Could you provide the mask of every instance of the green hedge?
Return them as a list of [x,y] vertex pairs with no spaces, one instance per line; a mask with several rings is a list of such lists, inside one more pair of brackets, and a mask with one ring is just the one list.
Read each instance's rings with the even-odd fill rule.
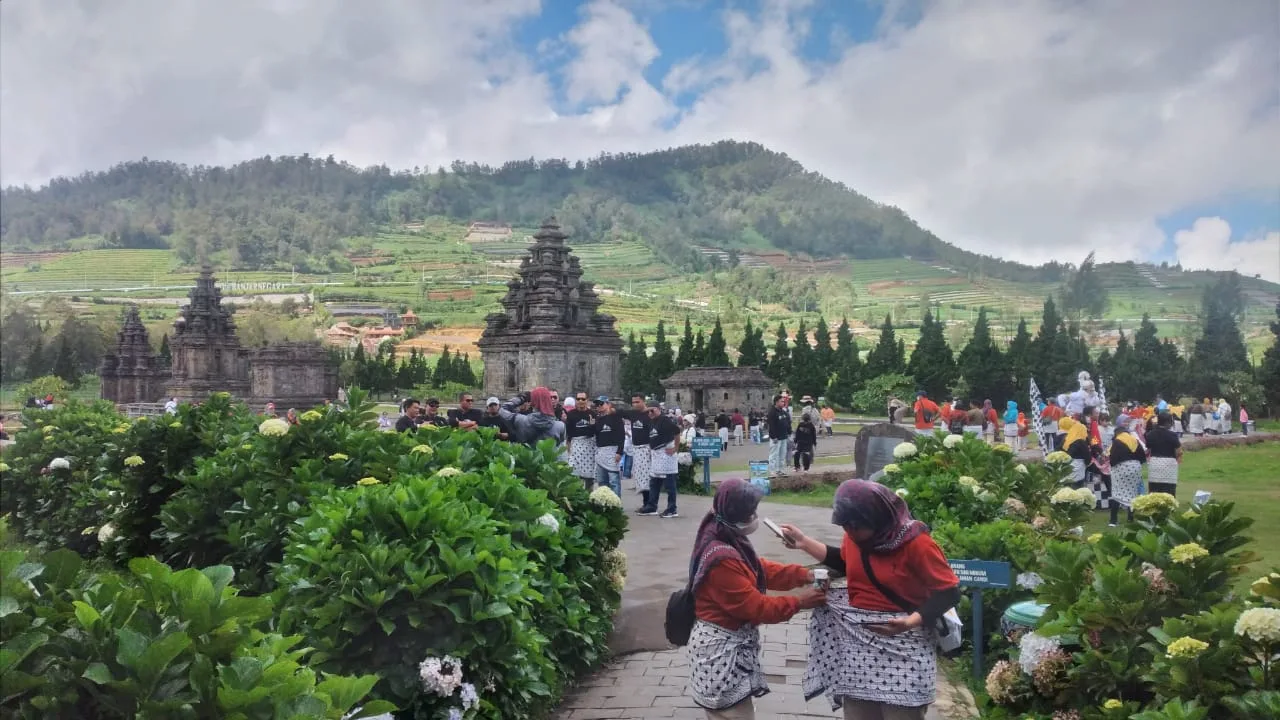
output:
[[[271,627],[296,635],[317,652],[305,659],[313,671],[378,674],[371,696],[395,703],[402,717],[439,718],[457,709],[467,717],[538,717],[554,706],[569,682],[604,659],[626,563],[617,549],[627,525],[616,496],[590,496],[549,446],[530,448],[498,441],[490,431],[423,430],[416,435],[379,432],[363,392],[351,392],[352,410],[304,413],[298,426],[264,422],[224,396],[164,418],[130,422],[102,404],[75,405],[40,413],[28,424],[56,429],[25,431],[6,454],[1,499],[22,542],[48,550],[63,546],[118,567],[131,567],[150,554],[177,568],[234,567],[240,596],[273,597]],[[476,697],[424,683],[421,664],[431,657],[462,673]],[[61,456],[71,467],[48,469]]]

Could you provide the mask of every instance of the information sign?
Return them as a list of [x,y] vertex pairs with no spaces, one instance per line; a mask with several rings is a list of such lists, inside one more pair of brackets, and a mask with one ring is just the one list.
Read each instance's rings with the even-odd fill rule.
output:
[[696,459],[702,459],[713,458],[717,459],[721,457],[722,443],[719,437],[696,437],[692,439],[691,450],[692,457]]
[[1006,562],[975,560],[950,560],[949,564],[963,587],[1004,589],[1011,587],[1012,582],[1011,573],[1011,565]]

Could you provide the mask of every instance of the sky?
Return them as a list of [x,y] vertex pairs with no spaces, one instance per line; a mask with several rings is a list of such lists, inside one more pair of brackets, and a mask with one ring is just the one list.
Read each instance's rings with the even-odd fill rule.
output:
[[33,184],[144,157],[196,164],[227,164],[267,154],[332,155],[355,164],[435,168],[458,159],[494,164],[533,157],[589,158],[603,152],[639,152],[723,139],[756,141],[882,203],[898,206],[942,239],[963,248],[1024,262],[1079,261],[1092,250],[1101,261],[1179,261],[1187,268],[1236,269],[1280,282],[1280,2],[1267,0],[724,0],[67,0],[0,2],[0,184]]

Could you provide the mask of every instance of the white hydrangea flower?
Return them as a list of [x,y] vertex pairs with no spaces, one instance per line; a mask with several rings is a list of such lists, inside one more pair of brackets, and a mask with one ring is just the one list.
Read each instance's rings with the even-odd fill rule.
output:
[[115,538],[116,534],[116,528],[113,523],[109,522],[105,524],[98,530],[97,535],[99,542],[104,544]]
[[1097,502],[1091,490],[1084,488],[1059,488],[1050,499],[1051,504],[1062,505],[1076,504],[1086,506],[1093,506]]
[[459,468],[451,466],[446,466],[437,471],[436,475],[445,478],[461,475],[463,473]]
[[946,449],[953,449],[959,445],[964,439],[962,435],[948,435],[943,439],[943,444]]
[[908,442],[903,442],[896,446],[893,451],[894,458],[903,459],[915,456],[918,452],[918,448],[914,443]]
[[538,523],[550,529],[554,533],[558,533],[559,529],[559,523],[555,516],[550,513],[545,513],[537,519]]
[[900,466],[895,463],[891,463],[884,466],[881,470],[887,475],[891,475],[900,472],[901,469]]
[[475,707],[479,701],[478,694],[473,684],[467,683],[463,683],[461,687],[460,696],[462,704],[464,710],[469,710]]
[[899,488],[895,490],[895,494],[901,498],[907,498],[909,494],[908,490],[904,488]]
[[962,486],[972,491],[976,491],[979,486],[978,481],[974,478],[970,476],[962,476],[958,479],[958,483]]
[[1021,668],[1025,674],[1031,675],[1035,669],[1047,655],[1060,649],[1060,644],[1056,639],[1044,637],[1033,632],[1029,632],[1022,636],[1019,645],[1019,656],[1018,661]]
[[1272,643],[1280,642],[1280,609],[1266,607],[1250,608],[1242,612],[1235,625],[1234,630],[1236,635],[1248,638],[1257,642]]
[[71,467],[70,462],[67,458],[62,457],[58,457],[51,460],[49,464],[49,469],[59,470],[68,469]]
[[1017,575],[1016,580],[1016,584],[1021,588],[1032,590],[1040,586],[1044,582],[1041,576],[1034,572],[1025,572]]
[[146,461],[140,456],[135,454],[127,457],[123,460],[123,465],[130,467],[138,467],[144,465]]
[[290,426],[287,420],[279,418],[270,418],[263,421],[259,426],[259,432],[264,435],[271,437],[277,437],[285,435],[289,432]]
[[1030,472],[1025,464],[1019,464],[1015,467],[1015,471],[1021,474],[1027,475]]
[[453,656],[446,656],[442,658],[428,657],[419,664],[419,673],[425,689],[442,697],[449,697],[457,690],[462,683],[462,669],[461,662]]
[[613,492],[611,488],[601,485],[591,492],[589,498],[592,503],[598,506],[608,508],[622,508],[622,502],[618,495]]

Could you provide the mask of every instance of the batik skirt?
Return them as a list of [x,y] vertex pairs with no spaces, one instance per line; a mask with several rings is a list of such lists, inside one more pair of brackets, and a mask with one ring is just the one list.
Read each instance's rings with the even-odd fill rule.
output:
[[847,699],[882,703],[902,707],[920,707],[934,702],[936,691],[936,634],[930,629],[918,628],[893,636],[883,636],[869,630],[866,624],[885,621],[905,614],[864,610],[850,607],[847,588],[833,588],[827,592],[828,603],[814,610],[809,623],[809,656],[802,686],[806,700],[825,694],[833,709],[839,709]]
[[651,453],[649,447],[635,447],[632,456],[632,472],[631,476],[632,486],[635,492],[641,494],[648,492],[649,487],[651,460]]
[[1018,435],[1018,427],[1017,423],[1005,423],[1003,430],[1004,438],[1009,439],[1016,438]]
[[573,439],[570,455],[570,463],[575,475],[582,478],[588,478],[594,480],[596,476],[596,443],[593,437],[582,436]]
[[1081,459],[1072,459],[1071,465],[1072,467],[1072,474],[1071,479],[1073,484],[1077,487],[1083,487],[1086,479],[1086,461]]
[[1176,486],[1178,480],[1179,466],[1177,458],[1163,457],[1153,457],[1148,460],[1148,480],[1150,485]]
[[1111,501],[1127,508],[1132,507],[1133,500],[1143,493],[1143,489],[1141,463],[1136,460],[1128,460],[1111,466]]
[[760,697],[770,692],[760,662],[761,646],[758,628],[753,625],[746,625],[737,630],[729,630],[714,624],[699,620],[694,625],[687,647],[691,670],[691,694],[695,703],[706,709],[719,710],[731,707],[750,697]]

